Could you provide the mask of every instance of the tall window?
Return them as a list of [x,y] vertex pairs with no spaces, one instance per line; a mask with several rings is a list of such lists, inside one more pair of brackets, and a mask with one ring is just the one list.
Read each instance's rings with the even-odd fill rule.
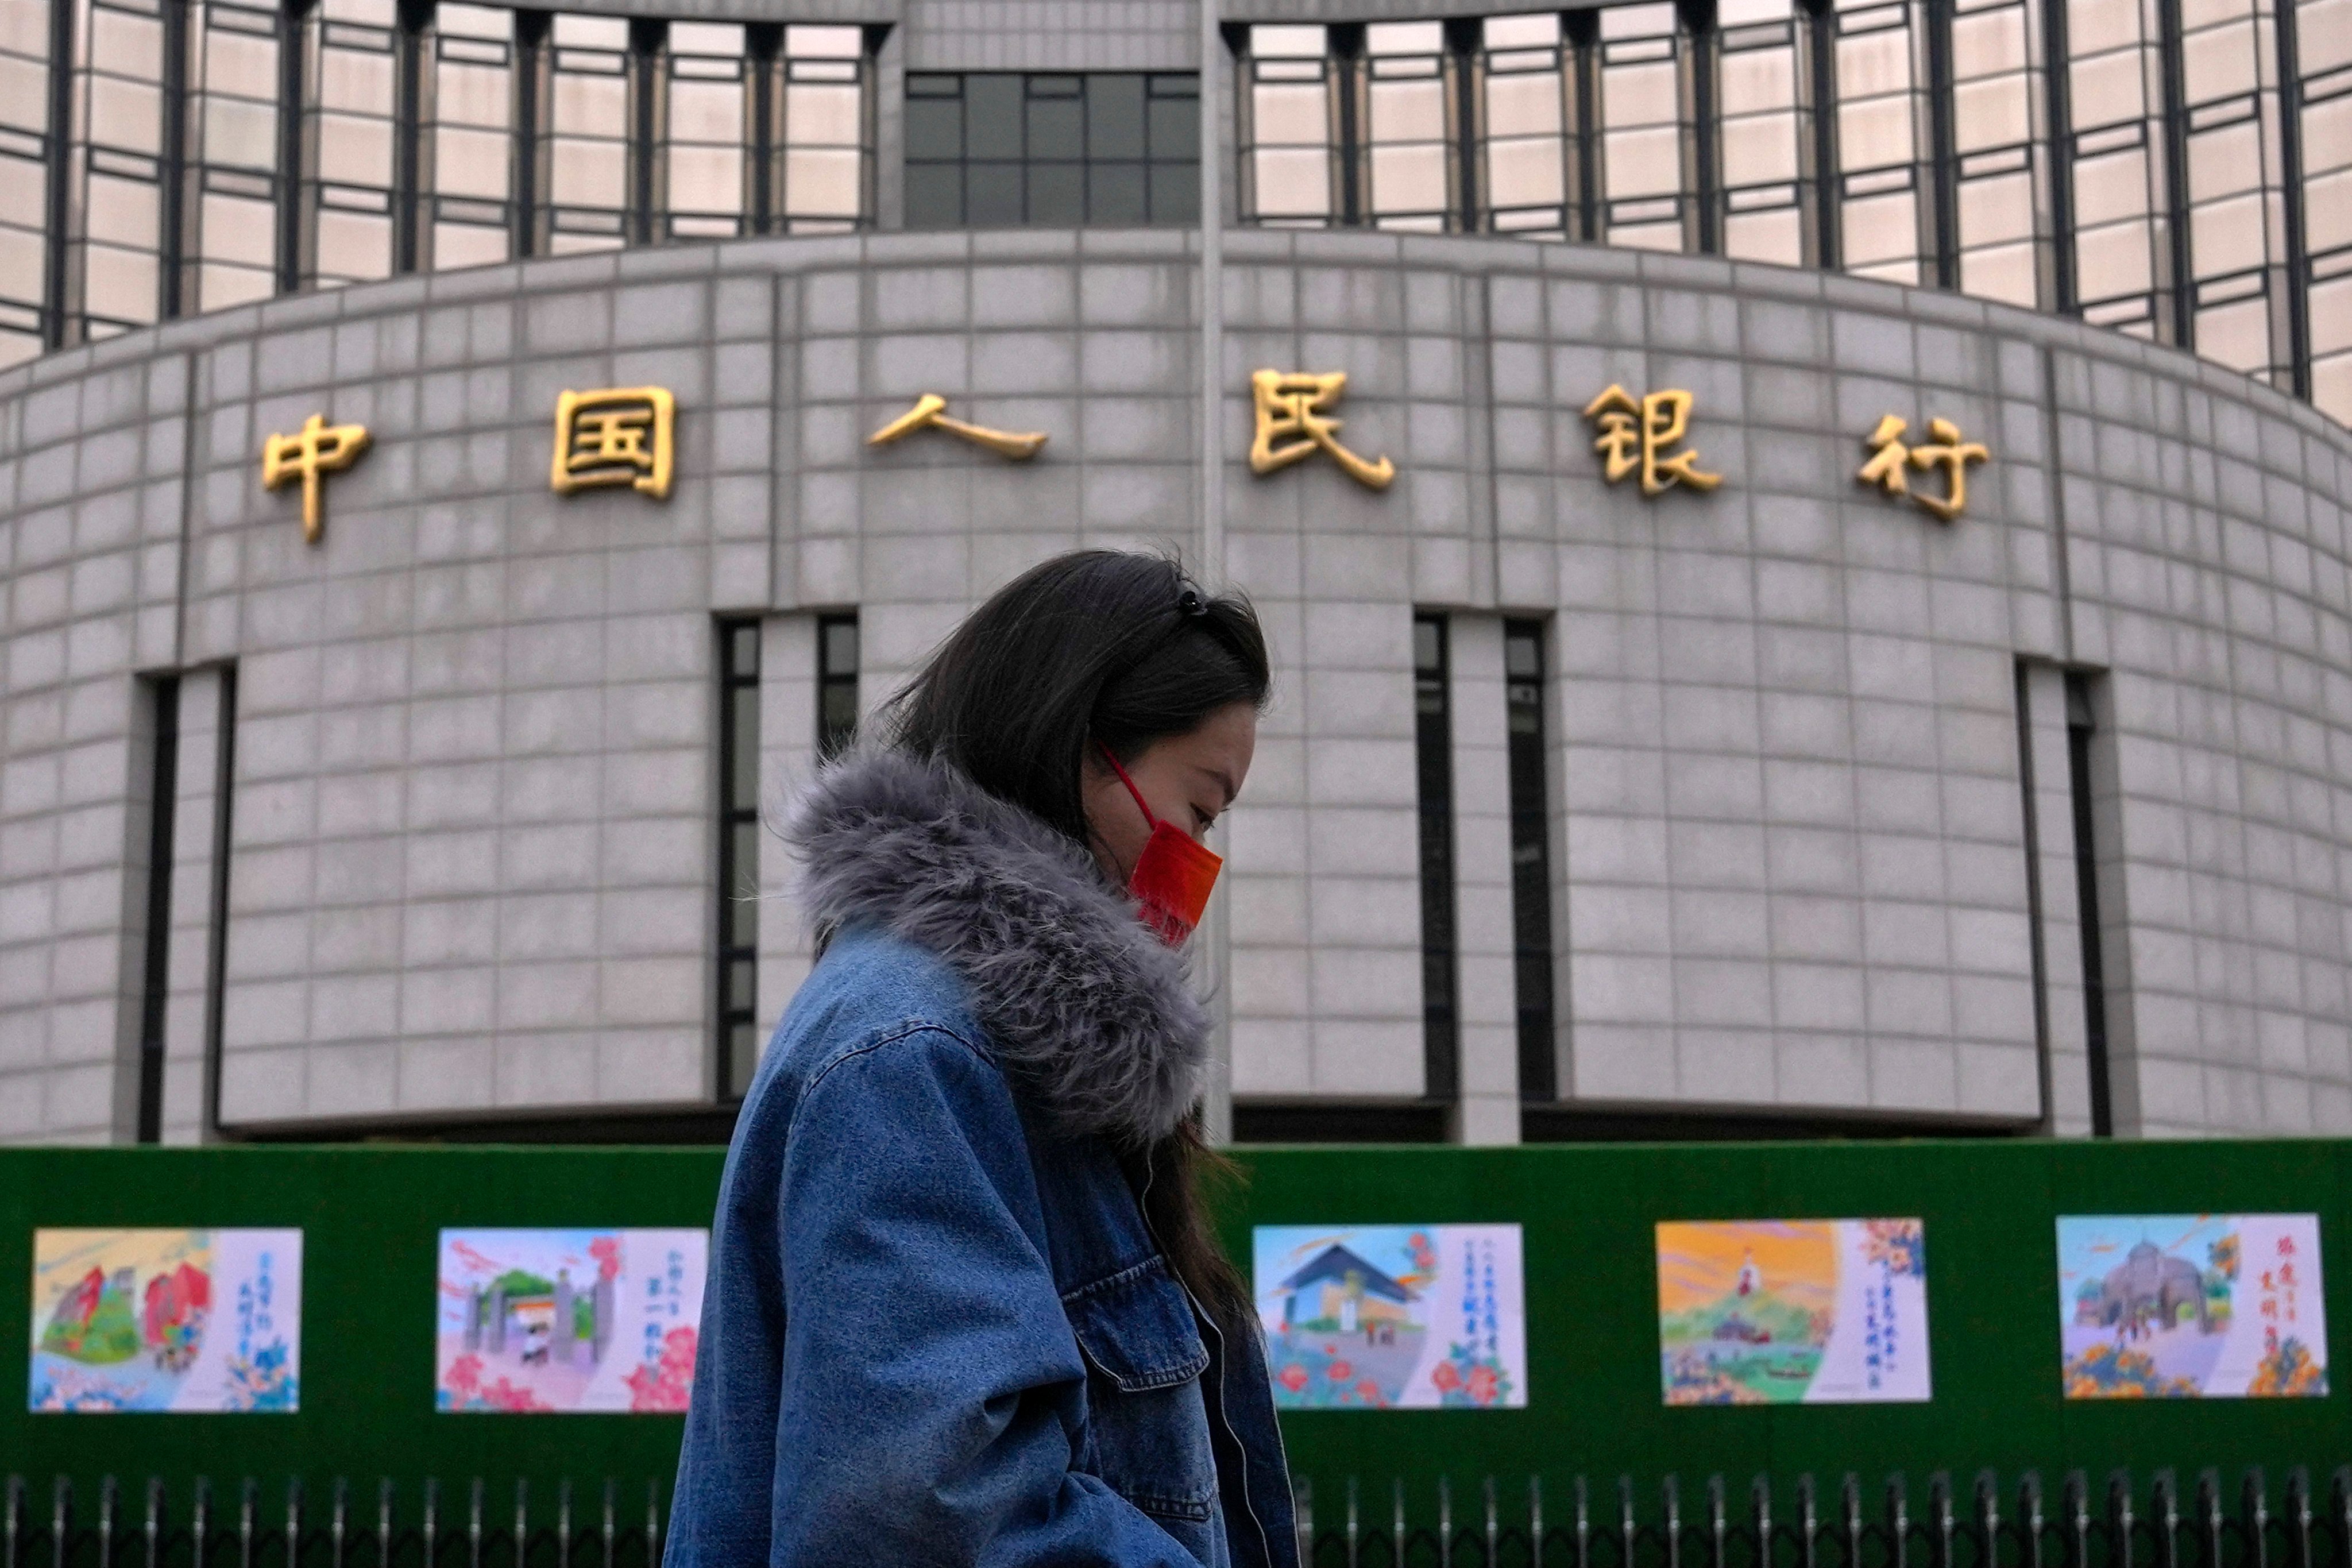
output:
[[69,177],[79,227],[68,237],[71,275],[68,302],[79,333],[96,338],[155,321],[163,313],[167,27],[158,0],[89,0],[74,28],[76,132]]
[[305,256],[300,272],[307,286],[329,286],[390,277],[398,266],[395,242],[400,37],[395,0],[321,0],[308,18],[304,153]]
[[1681,59],[1683,45],[1671,3],[1609,6],[1600,16],[1600,172],[1604,205],[1600,238],[1608,244],[1666,250],[1684,250],[1689,243]]
[[866,89],[870,78],[860,28],[794,24],[785,28],[781,100],[781,135],[773,139],[781,153],[773,160],[772,210],[780,216],[780,227],[790,234],[849,232],[868,218],[872,153]]
[[909,74],[907,84],[905,209],[908,227],[1193,223],[1198,221],[1198,78],[1168,74],[973,73],[964,75]]
[[728,1095],[740,1098],[748,1089],[760,1052],[757,1015],[761,658],[761,626],[757,619],[730,619],[719,622],[719,696],[718,777],[717,1043],[719,1083]]
[[1414,678],[1426,1095],[1434,1100],[1453,1100],[1458,1092],[1458,952],[1454,836],[1454,806],[1447,623],[1443,614],[1417,614],[1413,625]]
[[751,80],[758,67],[745,58],[745,30],[740,25],[679,22],[670,25],[663,68],[666,78],[657,163],[662,174],[656,205],[664,214],[663,237],[732,237],[747,231],[748,158],[753,132]]
[[1483,98],[1484,138],[1480,191],[1486,226],[1495,232],[1562,240],[1578,232],[1575,216],[1574,54],[1563,36],[1559,14],[1549,12],[1490,17],[1484,22],[1479,75]]
[[175,816],[178,800],[178,741],[179,677],[168,675],[139,681],[140,695],[147,704],[152,731],[141,1016],[137,1063],[134,1136],[137,1142],[150,1144],[161,1142],[170,976]]
[[194,286],[183,303],[190,310],[208,310],[268,298],[276,292],[280,190],[279,73],[281,50],[286,47],[277,10],[209,1],[203,5],[191,78],[188,110],[190,173],[188,267]]
[[1279,227],[1320,227],[1340,216],[1334,126],[1338,107],[1334,80],[1336,62],[1328,58],[1328,33],[1322,26],[1259,25],[1250,27],[1246,75],[1246,121],[1244,162],[1248,188],[1244,209],[1260,224]]
[[1454,122],[1450,62],[1445,51],[1443,25],[1437,22],[1377,23],[1366,28],[1366,73],[1363,89],[1370,223],[1382,228],[1443,233],[1459,206],[1451,147],[1459,143]]
[[2070,0],[2065,11],[2070,57],[2066,64],[2072,130],[2073,242],[2077,298],[2084,319],[2141,336],[2156,335],[2159,318],[2158,242],[2164,207],[2157,124],[2155,47],[2137,0]]
[[558,14],[551,30],[551,69],[547,127],[547,182],[541,233],[547,252],[559,255],[619,247],[625,241],[630,187],[631,79],[628,21],[619,18]]
[[857,617],[854,614],[820,616],[818,626],[817,752],[820,758],[832,758],[854,742],[858,722],[859,633]]
[[2183,6],[2181,137],[2185,162],[2188,234],[2189,337],[2200,354],[2244,373],[2287,380],[2283,307],[2273,342],[2275,245],[2283,229],[2276,113],[2276,42],[2268,0],[2207,0]]
[[1519,1082],[1523,1100],[1549,1100],[1557,1097],[1554,1016],[1549,795],[1544,707],[1543,624],[1514,620],[1504,625],[1509,816]]
[[446,1],[435,8],[429,121],[430,246],[423,264],[437,269],[505,261],[510,254],[517,220],[513,173],[517,47],[512,12]]
[[1927,169],[1928,133],[1922,40],[1923,6],[1911,0],[1874,3],[1841,4],[1835,13],[1834,59],[1838,154],[1837,184],[1842,265],[1854,273],[1909,284],[1934,282]]
[[2114,1131],[2112,1080],[2104,982],[2104,964],[2097,875],[2094,744],[2097,738],[2089,676],[2070,673],[2066,678],[2068,739],[2084,998],[2093,1136],[2111,1137]]
[[1811,249],[1806,195],[1811,119],[1807,105],[1802,33],[1790,0],[1722,0],[1718,13],[1719,169],[1722,186],[1720,225],[1724,251],[1730,256],[1793,266],[1805,263]]
[[44,337],[44,285],[47,275],[48,165],[51,152],[49,52],[53,21],[47,5],[9,5],[0,7],[0,369],[39,353]]
[[1951,20],[1957,192],[1958,286],[1966,293],[2032,309],[2042,297],[2043,258],[2037,228],[2036,162],[2046,167],[2040,128],[2044,89],[2033,32],[2036,18],[2027,0],[1959,0]]
[[2312,395],[2317,405],[2339,420],[2352,422],[2352,0],[2303,0],[2296,6],[2304,186],[2299,194],[2305,234]]

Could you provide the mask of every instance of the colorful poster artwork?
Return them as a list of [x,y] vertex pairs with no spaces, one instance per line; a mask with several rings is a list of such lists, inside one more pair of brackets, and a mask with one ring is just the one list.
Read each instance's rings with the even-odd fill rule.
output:
[[1528,1403],[1521,1228],[1514,1225],[1259,1226],[1254,1230],[1253,1291],[1265,1339],[1277,1405],[1286,1408],[1523,1408]]
[[35,1230],[28,1410],[84,1413],[142,1412],[293,1413],[299,1408],[303,1232],[298,1229],[59,1229]]
[[707,1229],[446,1229],[440,1232],[435,1405],[440,1411],[478,1413],[681,1413],[686,1409],[694,1370],[709,1244]]
[[2168,1397],[2321,1397],[2328,1393],[2318,1218],[2314,1214],[2063,1216],[2056,1219],[2063,1393],[2070,1399]]
[[1662,1389],[1665,1405],[1922,1402],[1931,1398],[1923,1222],[1916,1218],[1661,1223],[1656,1229]]

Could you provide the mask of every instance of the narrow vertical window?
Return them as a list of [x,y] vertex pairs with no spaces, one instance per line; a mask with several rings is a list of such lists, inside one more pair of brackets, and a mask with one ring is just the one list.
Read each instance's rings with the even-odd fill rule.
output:
[[793,235],[853,232],[869,217],[872,156],[871,68],[862,30],[852,26],[793,24],[784,28],[781,120],[774,139],[782,153],[774,159],[772,208],[782,229]]
[[743,26],[676,21],[670,25],[666,59],[667,83],[660,108],[661,221],[656,232],[658,238],[731,237],[749,231],[746,205],[753,184],[747,176],[748,154],[755,140],[748,132],[755,117]]
[[1570,109],[1573,57],[1565,41],[1557,12],[1487,17],[1483,24],[1477,82],[1483,94],[1480,132],[1484,151],[1480,198],[1484,227],[1492,232],[1564,240],[1576,233],[1571,216],[1575,127]]
[[1686,249],[1687,202],[1681,58],[1684,40],[1671,3],[1610,6],[1599,12],[1600,78],[1598,150],[1601,230],[1594,237],[1610,245],[1672,251]]
[[1456,910],[1447,623],[1443,615],[1421,614],[1414,619],[1413,640],[1426,1096],[1432,1100],[1450,1100],[1456,1097],[1458,1045]]
[[[169,124],[178,112],[165,84],[174,58],[166,14],[150,0],[90,0],[74,31],[74,110],[68,208],[70,217],[66,298],[58,307],[69,312],[66,341],[100,338],[158,320],[164,310],[169,226],[165,220]],[[176,7],[167,16],[184,18]]]
[[391,277],[398,263],[395,188],[400,160],[400,98],[403,38],[395,0],[322,0],[303,23],[306,52],[302,188],[305,229],[301,267],[303,285],[320,288]]
[[188,204],[185,272],[193,286],[180,298],[183,310],[205,311],[269,298],[277,291],[284,190],[280,122],[281,53],[289,47],[278,11],[214,2],[202,7],[187,107]]
[[50,213],[49,172],[57,129],[48,122],[52,106],[50,51],[59,19],[39,5],[11,5],[0,9],[0,369],[36,355],[43,349],[44,290],[48,273],[47,232]]
[[539,230],[548,253],[559,255],[615,247],[625,243],[629,201],[629,153],[631,121],[630,23],[623,18],[559,14],[551,27],[551,76],[545,151],[546,180]]
[[1544,723],[1543,624],[1516,620],[1505,623],[1505,653],[1508,791],[1519,1080],[1523,1100],[1549,1101],[1556,1097],[1549,795]]
[[1717,79],[1719,130],[1702,126],[1702,135],[1717,137],[1720,161],[1720,232],[1726,255],[1792,266],[1809,264],[1808,245],[1816,226],[1810,220],[1809,149],[1811,131],[1801,17],[1788,0],[1723,0],[1717,10]]
[[2311,398],[2323,411],[2340,421],[2352,421],[2352,0],[2302,0],[2288,10],[2294,34],[2295,113],[2300,178],[2288,192],[2300,219],[2296,287],[2301,293],[2308,363],[2304,372]]
[[718,789],[717,1025],[719,1080],[727,1097],[740,1097],[748,1089],[759,1055],[756,1008],[759,838],[761,625],[756,619],[720,622]]
[[1459,205],[1449,141],[1459,139],[1460,130],[1449,110],[1451,67],[1441,22],[1376,23],[1367,26],[1363,94],[1366,185],[1372,227],[1444,233]]
[[150,1144],[161,1142],[168,1006],[174,816],[177,799],[179,681],[177,676],[164,676],[144,684],[152,708],[152,746],[149,786],[151,791],[136,1102],[135,1141]]
[[2088,677],[2071,674],[2066,678],[2068,740],[2085,1026],[2093,1136],[2110,1137],[2114,1134],[2112,1084],[2107,1032],[2095,831],[2095,819],[2092,750],[2095,731]]
[[1958,286],[1962,292],[2032,309],[2044,296],[2045,234],[2035,207],[2047,153],[2035,135],[2035,114],[2045,97],[2031,7],[2023,0],[1958,0],[1951,18],[1954,101],[1968,108],[1955,116]]
[[1270,227],[1325,227],[1338,213],[1333,124],[1337,111],[1328,30],[1320,25],[1262,24],[1250,26],[1246,58],[1240,63],[1244,83],[1244,211],[1256,223]]
[[818,629],[817,752],[821,760],[834,757],[854,742],[859,716],[858,702],[859,642],[857,617],[854,614],[820,616]]

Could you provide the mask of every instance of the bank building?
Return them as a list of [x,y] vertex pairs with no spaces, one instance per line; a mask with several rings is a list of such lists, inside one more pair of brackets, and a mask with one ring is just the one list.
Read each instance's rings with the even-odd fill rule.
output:
[[977,601],[1034,561],[1079,544],[1170,549],[1264,613],[1278,680],[1199,956],[1223,1055],[1211,1125],[1239,1140],[2352,1132],[2352,0],[1687,0],[1507,11],[1499,0],[576,0],[557,10],[452,0],[0,0],[0,1139],[719,1138],[811,951],[769,815]]

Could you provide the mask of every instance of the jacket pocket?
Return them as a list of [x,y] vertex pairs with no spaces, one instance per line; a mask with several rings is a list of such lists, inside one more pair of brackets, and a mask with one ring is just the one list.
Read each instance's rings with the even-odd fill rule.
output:
[[1192,1521],[1208,1521],[1216,1506],[1215,1467],[1199,1377],[1210,1363],[1186,1293],[1158,1257],[1065,1294],[1062,1303],[1089,1368],[1087,1428],[1080,1464],[1139,1508],[1156,1515]]

